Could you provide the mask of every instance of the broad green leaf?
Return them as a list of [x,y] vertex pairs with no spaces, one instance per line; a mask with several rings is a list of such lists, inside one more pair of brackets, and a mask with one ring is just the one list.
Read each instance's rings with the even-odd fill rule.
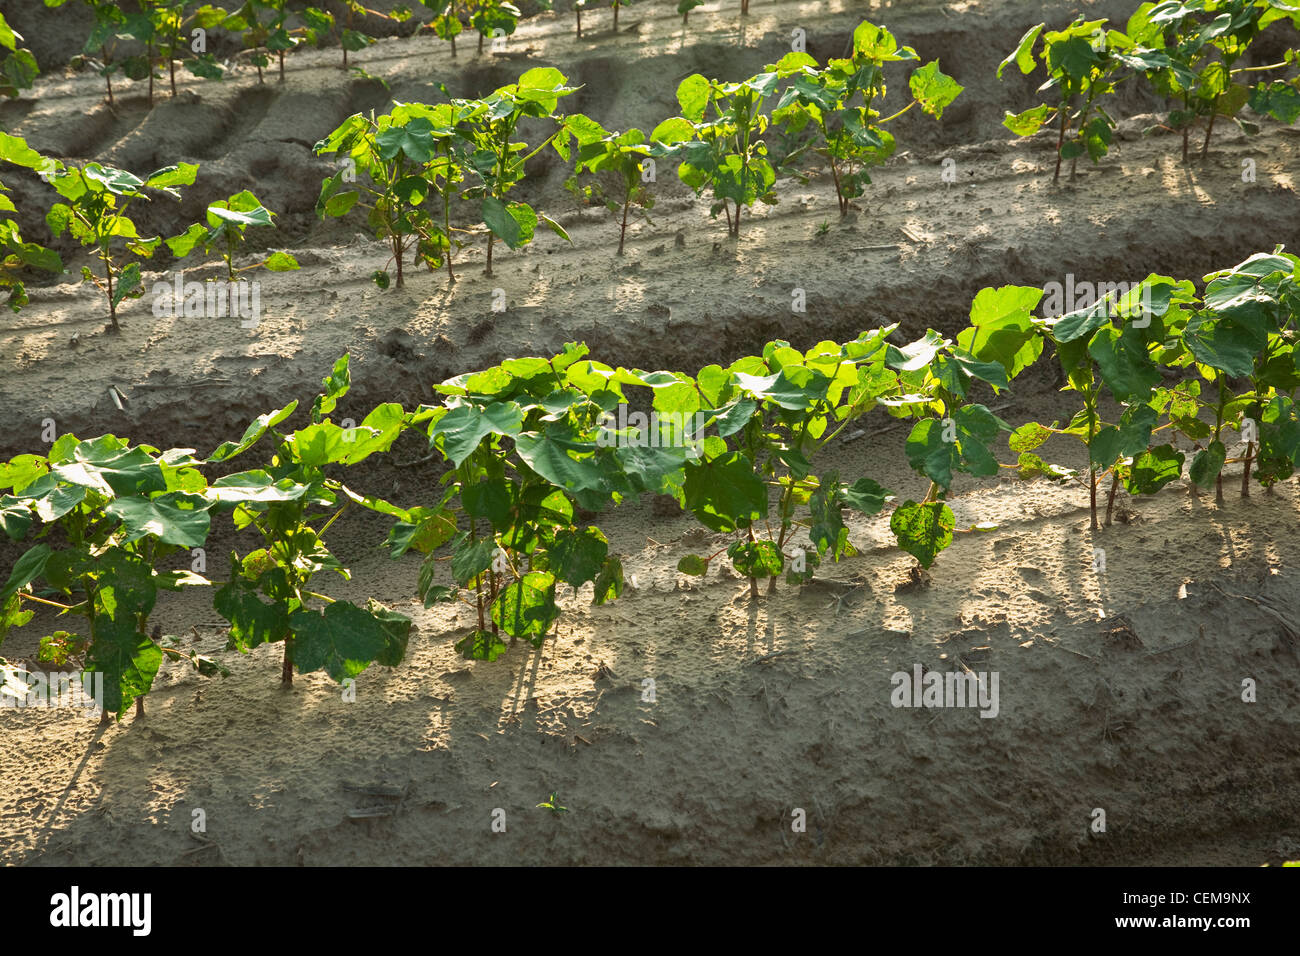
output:
[[16,592],[25,587],[44,573],[46,565],[52,554],[51,548],[45,544],[40,544],[31,548],[22,555],[14,565],[10,575],[4,587],[0,592],[0,607],[5,606]]
[[762,539],[752,541],[737,541],[728,548],[727,554],[731,558],[736,571],[743,576],[751,578],[778,576],[784,568],[784,557],[774,542]]
[[149,498],[139,497],[121,497],[104,507],[105,513],[121,521],[126,534],[121,543],[126,544],[151,536],[163,543],[185,548],[196,548],[205,544],[211,520],[207,510],[211,503],[200,496],[174,492]]
[[1190,469],[1189,476],[1194,483],[1203,489],[1208,490],[1214,487],[1217,479],[1222,470],[1226,457],[1226,448],[1222,442],[1217,440],[1211,442],[1208,447],[1198,452],[1194,459]]
[[1034,71],[1035,65],[1033,54],[1033,47],[1045,26],[1043,22],[1029,29],[1022,37],[1013,51],[998,66],[996,72],[997,78],[1001,79],[1002,70],[1014,61],[1022,73],[1026,75]]
[[939,62],[936,60],[914,71],[909,80],[909,86],[914,98],[918,101],[925,112],[937,118],[941,118],[945,108],[963,91],[964,87],[949,76],[940,71]]
[[1127,490],[1133,494],[1153,494],[1166,484],[1181,477],[1181,469],[1186,456],[1181,452],[1176,452],[1169,444],[1153,447],[1134,459],[1126,485]]
[[323,669],[337,682],[356,677],[374,662],[389,667],[399,665],[405,655],[411,622],[408,618],[387,610],[372,600],[366,610],[343,600],[331,603],[321,612],[300,607],[289,615],[289,626],[293,635],[292,660],[300,674]]
[[500,638],[489,631],[475,630],[454,645],[454,649],[464,658],[472,660],[494,661],[508,650],[507,646]]
[[551,570],[558,579],[576,587],[595,579],[600,574],[608,553],[608,541],[598,528],[588,527],[578,530],[561,530],[548,549]]
[[896,509],[891,519],[891,528],[903,550],[914,556],[924,568],[929,568],[939,553],[952,542],[955,517],[947,504],[941,501],[921,505],[910,499]]
[[491,608],[491,619],[504,631],[513,637],[523,637],[539,648],[550,628],[559,615],[559,609],[555,603],[555,578],[550,572],[532,571],[502,589]]
[[751,460],[739,452],[730,452],[711,461],[697,462],[686,468],[684,490],[686,506],[700,522],[714,531],[729,532],[748,527],[768,513],[768,497],[766,487],[756,474]]

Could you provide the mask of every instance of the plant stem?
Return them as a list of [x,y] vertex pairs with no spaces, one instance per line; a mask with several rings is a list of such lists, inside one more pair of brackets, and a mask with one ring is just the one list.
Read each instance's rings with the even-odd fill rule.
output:
[[1201,152],[1202,160],[1206,158],[1211,140],[1212,134],[1217,116],[1217,105],[1221,94],[1215,96],[1213,103],[1213,107],[1207,128],[1207,132]]
[[620,231],[620,238],[617,255],[622,256],[624,253],[624,245],[627,222],[628,212],[630,204],[630,196],[624,203],[622,221]]
[[842,217],[846,216],[848,211],[848,201],[843,193],[840,180],[838,167],[833,157],[830,160],[830,164],[833,180],[835,186],[840,213]]
[[1112,470],[1112,482],[1108,497],[1107,507],[1105,521],[1105,526],[1109,528],[1112,524],[1112,514],[1118,486],[1118,473]]
[[101,48],[105,71],[105,77],[107,88],[108,101],[110,106],[114,105],[114,101],[108,52],[106,46]]
[[1068,106],[1064,101],[1060,108],[1061,118],[1060,129],[1058,138],[1057,157],[1053,182],[1055,185],[1059,180],[1062,160],[1061,151],[1063,147],[1064,140],[1068,121]]
[[108,255],[107,249],[101,249],[101,257],[104,262],[107,282],[107,293],[109,306],[112,331],[116,334],[120,329],[116,315],[116,306],[114,302],[113,291],[113,279],[111,265]]
[[1241,489],[1241,497],[1245,498],[1250,497],[1250,487],[1249,483],[1251,466],[1254,452],[1254,443],[1248,441],[1246,454],[1243,471]]
[[1091,523],[1091,530],[1095,531],[1099,528],[1097,516],[1097,500],[1096,496],[1097,482],[1096,469],[1093,465],[1090,469],[1090,501]]

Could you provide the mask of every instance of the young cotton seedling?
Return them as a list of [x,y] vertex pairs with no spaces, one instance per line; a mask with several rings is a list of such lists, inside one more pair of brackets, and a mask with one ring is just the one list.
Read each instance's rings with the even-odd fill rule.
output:
[[149,200],[145,189],[152,189],[179,201],[179,186],[193,185],[198,167],[194,164],[181,163],[159,169],[143,180],[126,171],[91,162],[81,167],[62,167],[47,180],[67,202],[53,204],[45,220],[56,237],[68,232],[99,259],[103,269],[102,278],[87,267],[82,268],[83,281],[91,282],[104,294],[108,303],[112,332],[119,332],[118,307],[125,298],[139,298],[143,293],[141,270],[138,261],[121,262],[122,254],[149,259],[162,241],[161,237],[142,238],[126,212],[135,200]]
[[697,73],[682,81],[676,93],[683,115],[665,120],[651,133],[651,140],[666,147],[666,154],[679,158],[678,176],[699,195],[710,188],[714,201],[709,212],[714,218],[720,210],[726,215],[729,236],[740,238],[741,208],[751,208],[756,201],[775,205],[775,171],[767,157],[768,149],[762,138],[770,119],[762,111],[765,100],[776,91],[779,79],[775,72],[763,73],[736,84],[709,80]]
[[425,27],[434,31],[439,38],[450,43],[452,56],[456,57],[456,37],[465,30],[458,11],[458,0],[421,0],[421,3],[434,12],[434,18]]
[[[1121,479],[1132,494],[1151,494],[1180,476],[1184,455],[1168,444],[1151,447],[1152,434],[1166,426],[1157,427],[1160,408],[1155,390],[1162,378],[1151,353],[1181,323],[1182,305],[1190,300],[1190,285],[1154,274],[1122,296],[1112,292],[1069,313],[1035,320],[1040,334],[1052,344],[1068,385],[1062,390],[1077,392],[1085,404],[1064,428],[1031,423],[1017,429],[1009,444],[1021,454],[1020,473],[1026,477],[1049,472],[1061,477],[1075,477],[1075,473],[1046,465],[1031,452],[1053,434],[1071,435],[1087,445],[1089,457],[1090,530],[1098,530],[1096,487],[1108,472],[1113,476],[1108,517]],[[1103,388],[1125,408],[1118,421],[1110,424],[1102,418]]]
[[259,84],[264,82],[263,69],[270,64],[269,54],[275,53],[278,58],[280,81],[284,81],[285,65],[285,53],[304,41],[290,33],[286,26],[287,15],[286,0],[248,0],[224,23],[225,29],[241,31],[243,47],[250,52],[250,60],[257,68]]
[[[574,144],[575,175],[564,183],[567,189],[588,201],[600,202],[613,213],[621,215],[620,231],[617,255],[623,255],[629,211],[634,205],[648,221],[647,211],[654,206],[654,200],[645,184],[644,175],[647,160],[663,153],[646,141],[644,133],[637,128],[621,133],[609,133],[595,121],[581,114],[573,114],[565,118],[563,127],[555,140],[555,149],[566,161],[570,159],[570,136]],[[591,174],[592,182],[580,186],[577,176],[583,173]],[[616,185],[610,189],[605,188],[611,179]]]
[[1182,133],[1183,162],[1189,161],[1189,138],[1192,128],[1204,124],[1207,130],[1200,154],[1206,156],[1217,117],[1232,118],[1247,135],[1258,132],[1258,127],[1238,115],[1247,104],[1260,115],[1269,115],[1289,125],[1300,115],[1300,78],[1258,83],[1252,88],[1240,81],[1248,75],[1284,68],[1295,62],[1296,52],[1288,49],[1282,62],[1251,67],[1233,67],[1247,52],[1253,41],[1269,23],[1289,16],[1300,28],[1300,9],[1288,10],[1257,0],[1169,0],[1156,4],[1142,4],[1127,24],[1129,38],[1166,60],[1145,72],[1148,79],[1159,93],[1180,103],[1168,116],[1168,128]]
[[344,11],[344,26],[339,26],[333,13],[321,8],[307,7],[301,12],[306,25],[303,29],[305,41],[319,48],[327,36],[336,36],[343,53],[342,70],[349,70],[349,53],[364,49],[376,41],[375,37],[353,28],[355,24],[370,16],[404,23],[412,16],[408,7],[397,7],[388,13],[366,7],[357,0],[341,0]]
[[518,22],[522,15],[518,7],[504,0],[466,0],[470,11],[469,24],[478,32],[477,51],[480,55],[483,51],[483,42],[485,37],[495,39],[515,34]]
[[262,267],[274,272],[293,271],[299,268],[296,259],[287,252],[277,251],[254,263],[236,269],[232,263],[246,241],[246,232],[251,227],[272,227],[274,213],[264,207],[253,193],[245,190],[224,200],[212,203],[207,209],[206,224],[193,223],[183,234],[166,240],[167,245],[177,258],[184,258],[200,247],[209,255],[218,254],[226,264],[228,281],[234,282],[238,273]]
[[[1007,112],[1002,124],[1018,136],[1030,136],[1055,120],[1059,125],[1054,183],[1059,181],[1062,160],[1070,158],[1072,179],[1078,157],[1086,152],[1095,164],[1108,153],[1116,123],[1101,104],[1121,80],[1120,70],[1126,67],[1142,71],[1167,65],[1167,58],[1159,52],[1138,48],[1130,38],[1118,31],[1104,29],[1106,19],[1088,20],[1080,17],[1064,30],[1044,32],[1045,24],[1039,24],[1027,31],[1011,54],[999,64],[996,72],[999,79],[1007,66],[1014,62],[1024,75],[1032,74],[1040,61],[1049,76],[1038,92],[1056,90],[1056,103],[1039,105],[1017,114]],[[1035,60],[1035,49],[1041,36],[1042,44]],[[1081,99],[1083,103],[1076,109],[1074,103]]]
[[[83,47],[83,53],[86,57],[98,55],[101,61],[97,71],[106,81],[108,103],[111,107],[114,102],[111,74],[122,66],[114,62],[113,57],[119,42],[126,34],[126,16],[118,7],[115,0],[81,0],[89,9],[94,20],[91,32]],[[43,0],[46,8],[59,8],[69,0]]]
[[[451,379],[436,388],[445,397],[443,406],[421,408],[411,419],[426,426],[430,442],[453,466],[443,480],[447,488],[433,506],[413,508],[399,519],[388,540],[394,558],[413,548],[428,555],[420,571],[418,592],[425,603],[461,600],[477,613],[477,627],[455,646],[465,658],[491,661],[507,650],[500,633],[541,646],[560,614],[555,592],[562,582],[576,589],[592,583],[594,604],[602,604],[623,592],[622,562],[609,553],[608,539],[597,527],[579,525],[576,508],[601,509],[625,494],[647,490],[641,478],[628,473],[622,457],[629,451],[600,443],[601,413],[623,397],[613,369],[582,361],[587,347],[569,344],[560,356],[510,359],[499,367]],[[437,548],[451,543],[450,568],[455,587],[436,584]],[[655,462],[675,459],[672,450],[660,449],[637,459],[642,471],[655,471]],[[491,394],[482,394],[480,386],[492,382]],[[642,384],[631,372],[623,379]]]
[[[767,343],[761,356],[746,356],[725,369],[715,365],[701,369],[690,393],[656,392],[656,405],[669,409],[702,409],[718,433],[703,439],[700,456],[685,463],[683,479],[674,483],[679,503],[709,529],[738,536],[725,551],[737,572],[749,579],[751,596],[758,596],[758,577],[769,577],[769,593],[783,571],[791,584],[809,582],[825,554],[836,560],[855,554],[842,516],[846,506],[869,516],[878,513],[893,494],[866,476],[850,484],[839,482],[838,472],[814,475],[812,459],[852,423],[878,405],[898,408],[918,399],[901,393],[898,376],[885,367],[886,340],[895,325],[868,331],[850,343],[821,342],[803,354],[782,340]],[[703,576],[720,551],[708,556],[688,555],[678,563],[680,573]],[[788,553],[796,527],[806,529],[813,548]],[[778,491],[778,528],[770,526],[770,491]],[[797,514],[806,505],[807,517]]]
[[[233,509],[234,526],[261,534],[264,546],[242,557],[231,555],[231,580],[214,595],[215,610],[231,623],[230,644],[244,653],[263,643],[283,642],[282,686],[291,686],[295,667],[300,674],[324,669],[337,683],[355,677],[373,663],[396,667],[404,657],[412,621],[371,599],[363,606],[316,591],[313,580],[321,571],[332,571],[347,579],[351,574],[325,545],[325,534],[346,508],[355,503],[387,513],[403,513],[379,499],[359,495],[326,474],[328,468],[359,463],[374,453],[387,451],[407,422],[401,406],[391,403],[378,406],[355,428],[343,428],[327,418],[350,387],[349,356],[337,361],[311,408],[310,424],[288,435],[275,430],[296,408],[296,402],[252,422],[239,442],[224,442],[206,461],[213,464],[228,462],[270,433],[276,446],[270,465],[218,478],[205,493],[218,509]],[[323,612],[313,608],[314,602],[324,602]]]
[[631,0],[609,0],[609,5],[613,8],[614,14],[612,28],[611,32],[617,34],[620,8],[631,3]]
[[[395,266],[397,287],[404,286],[404,260],[409,250],[433,272],[447,256],[450,275],[450,191],[464,177],[458,162],[464,141],[458,126],[477,112],[459,102],[432,107],[421,104],[397,105],[391,113],[379,116],[355,114],[315,147],[318,154],[340,153],[346,158],[342,169],[324,182],[315,208],[320,218],[345,216],[354,206],[368,211],[367,224],[376,238],[388,241]],[[374,275],[382,289],[388,286],[387,268]],[[441,224],[434,215],[441,211]]]
[[[52,607],[87,620],[82,635],[59,630],[41,640],[41,657],[56,663],[77,657],[85,670],[104,674],[104,720],[111,711],[120,719],[134,699],[138,716],[164,656],[189,662],[202,674],[228,673],[219,663],[163,643],[148,624],[160,591],[210,584],[193,570],[162,570],[162,565],[171,555],[203,546],[209,531],[211,502],[205,499],[206,483],[189,448],[160,452],[147,444],[134,447],[110,434],[86,442],[67,434],[56,439],[47,456],[24,455],[0,467],[0,528],[11,540],[39,539],[18,561],[0,593],[0,640],[8,628],[29,623],[34,607]],[[62,600],[36,595],[32,584],[42,578]]]
[[217,27],[238,31],[245,27],[238,15],[229,16],[223,8],[206,4],[192,10],[186,0],[145,0],[140,13],[127,16],[126,32],[146,46],[146,54],[127,58],[123,68],[127,76],[137,80],[147,77],[149,81],[149,100],[152,105],[156,63],[159,58],[166,60],[172,97],[177,96],[175,68],[178,58],[194,75],[208,79],[221,79],[224,72],[212,53],[206,51],[206,41],[198,39],[206,36],[206,32]]
[[560,134],[562,127],[530,152],[526,143],[513,141],[518,124],[525,118],[555,120],[558,100],[575,92],[577,88],[567,86],[565,75],[553,68],[533,68],[521,75],[517,83],[498,89],[479,102],[483,108],[472,113],[466,122],[466,134],[473,148],[466,158],[466,172],[474,174],[480,182],[464,191],[465,198],[480,198],[483,221],[489,230],[487,253],[486,274],[491,276],[494,242],[499,238],[514,250],[531,242],[539,220],[568,242],[569,236],[558,224],[545,215],[538,215],[528,203],[507,200],[509,193],[524,177],[526,161],[549,144]]
[[833,59],[821,70],[807,53],[790,53],[768,68],[782,78],[793,78],[772,114],[774,123],[783,123],[794,135],[810,128],[815,134],[810,142],[785,159],[787,165],[803,150],[810,150],[824,158],[829,166],[842,216],[847,215],[853,199],[862,195],[870,181],[869,169],[886,161],[895,151],[895,138],[883,127],[918,105],[937,120],[964,88],[940,70],[937,59],[913,71],[909,80],[910,102],[887,117],[880,112],[886,95],[884,71],[885,63],[920,60],[914,48],[899,45],[888,30],[865,21],[854,31],[852,59]]

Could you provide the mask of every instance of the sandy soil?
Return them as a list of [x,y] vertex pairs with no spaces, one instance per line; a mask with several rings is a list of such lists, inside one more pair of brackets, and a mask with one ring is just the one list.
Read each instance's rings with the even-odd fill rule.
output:
[[[891,547],[886,517],[853,526],[862,554],[830,570],[856,590],[786,589],[752,604],[741,581],[715,570],[703,584],[674,572],[680,555],[718,547],[687,518],[657,518],[643,502],[599,519],[640,585],[604,609],[578,594],[542,653],[521,644],[494,664],[462,662],[452,649],[470,621],[411,602],[418,564],[376,554],[382,523],[347,516],[331,539],[355,575],[337,594],[378,597],[414,617],[419,628],[403,668],[367,670],[352,704],[321,674],[280,691],[275,648],[232,660],[235,675],[220,683],[165,669],[144,717],[104,730],[77,714],[0,711],[0,859],[9,864],[216,863],[1198,863],[1259,864],[1300,854],[1296,653],[1300,616],[1295,482],[1219,508],[1179,487],[1123,506],[1128,521],[1091,534],[1081,488],[963,479],[955,486],[958,527],[995,520],[996,532],[960,535],[925,587],[909,583],[910,558]],[[0,105],[0,124],[56,156],[113,162],[140,172],[182,158],[202,165],[183,206],[145,210],[144,227],[171,230],[213,199],[249,185],[276,212],[303,272],[262,277],[262,326],[154,319],[145,300],[130,305],[114,338],[90,289],[62,283],[33,287],[32,306],[0,326],[0,454],[32,450],[47,416],[65,430],[209,449],[265,409],[310,395],[338,353],[352,351],[354,388],[339,413],[359,419],[378,401],[428,402],[431,384],[450,375],[580,338],[609,363],[684,370],[751,352],[773,336],[804,345],[898,320],[907,336],[964,325],[971,297],[986,284],[1136,280],[1153,271],[1192,278],[1298,236],[1296,130],[1218,134],[1208,162],[1183,169],[1174,136],[1140,134],[1158,104],[1126,90],[1118,150],[1067,186],[1050,186],[1052,142],[1014,142],[998,124],[1003,110],[1028,106],[1035,79],[994,80],[993,68],[1029,24],[1079,11],[1121,18],[1130,3],[755,3],[743,31],[713,3],[692,14],[689,34],[657,7],[625,10],[629,32],[573,38],[569,13],[530,19],[501,57],[457,57],[429,37],[384,39],[358,58],[392,89],[339,72],[336,49],[295,55],[284,85],[243,70],[220,85],[193,83],[149,111],[132,85],[108,111],[94,76],[50,73],[33,97]],[[531,65],[556,65],[585,89],[568,104],[610,126],[651,126],[674,111],[674,83],[693,71],[740,77],[779,57],[792,24],[805,28],[814,55],[837,54],[862,16],[873,16],[969,87],[940,124],[904,117],[897,156],[855,214],[838,222],[828,181],[779,184],[782,204],[756,213],[736,245],[667,170],[651,225],[636,226],[625,259],[615,258],[616,225],[565,194],[558,162],[541,163],[526,196],[570,226],[573,247],[547,234],[523,253],[495,254],[496,276],[482,276],[483,241],[462,252],[456,286],[424,273],[385,293],[367,279],[387,253],[348,224],[318,224],[311,209],[326,165],[309,148],[351,112],[434,95],[439,80],[457,95],[486,92]],[[999,673],[999,715],[891,707],[891,674],[914,668]],[[828,451],[825,467],[874,476],[902,495],[924,491],[900,455],[903,433],[876,420],[866,436]],[[224,646],[214,613],[190,594],[159,607],[157,622],[210,651]],[[1044,372],[1017,384],[999,413],[1015,422],[1070,414]],[[437,472],[376,462],[355,484],[417,503]],[[20,208],[49,202],[43,183],[6,174]],[[6,657],[32,657],[40,620],[5,643]],[[223,577],[232,536],[213,543],[210,575]],[[207,812],[207,844],[189,833],[196,808]],[[808,313],[790,313],[792,288],[807,290]],[[939,181],[944,157],[957,160],[958,184]],[[350,788],[399,787],[401,802]],[[1107,833],[1089,833],[1094,808],[1107,811]],[[1241,702],[1242,679],[1257,681],[1258,703]],[[354,820],[348,812],[378,804],[388,815]],[[554,790],[569,813],[536,809]],[[807,833],[791,833],[793,809],[807,811]],[[490,312],[495,288],[506,290],[508,312]],[[1106,549],[1106,573],[1093,572],[1093,547]],[[493,809],[505,810],[506,833],[491,831]],[[110,384],[129,398],[124,412],[108,399]],[[1241,181],[1244,159],[1256,161],[1256,182]],[[414,439],[394,459],[420,456]]]

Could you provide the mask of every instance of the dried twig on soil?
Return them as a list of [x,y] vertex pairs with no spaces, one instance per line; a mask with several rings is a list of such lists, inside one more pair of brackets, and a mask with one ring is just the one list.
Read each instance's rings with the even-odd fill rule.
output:
[[1285,630],[1289,639],[1293,642],[1300,638],[1300,630],[1278,611],[1266,602],[1249,596],[1226,590],[1214,582],[1208,582],[1208,585],[1227,597],[1240,600],[1246,601],[1255,605],[1279,622]]
[[400,468],[413,467],[417,465],[429,462],[439,455],[439,451],[435,450],[420,458],[406,461],[394,461],[393,465]]

